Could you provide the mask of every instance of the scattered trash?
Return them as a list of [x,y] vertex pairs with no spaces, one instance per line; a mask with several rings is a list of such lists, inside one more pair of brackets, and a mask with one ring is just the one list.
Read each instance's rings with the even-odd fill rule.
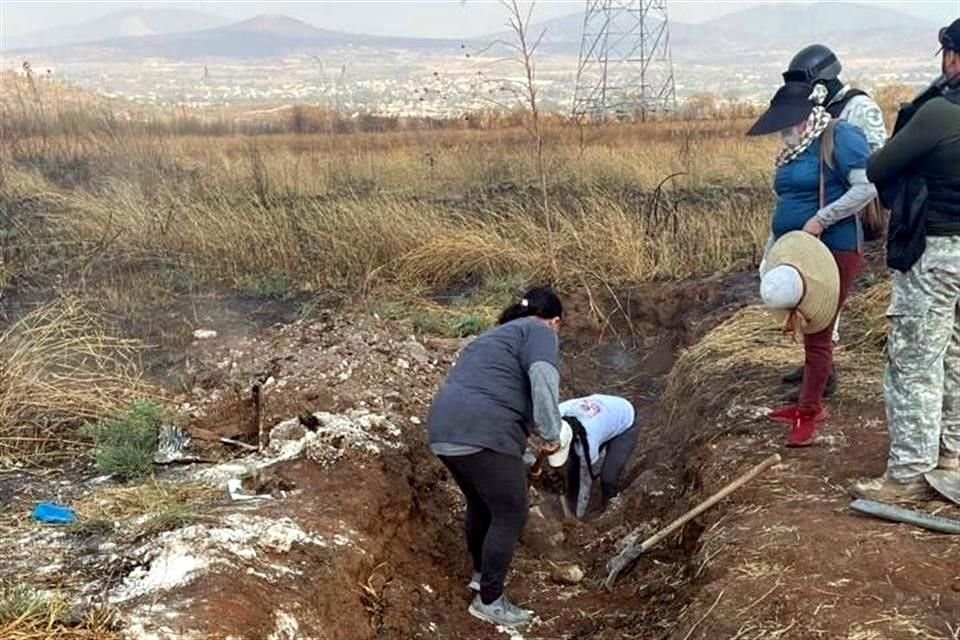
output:
[[73,509],[69,507],[50,502],[42,502],[37,504],[31,516],[39,522],[51,524],[71,524],[75,522],[76,518]]
[[216,338],[218,335],[217,331],[208,329],[198,329],[193,332],[193,337],[197,340],[203,340]]
[[232,478],[227,480],[227,488],[230,498],[234,501],[248,501],[260,499],[268,499],[272,497],[268,495],[264,496],[254,494],[246,493],[243,488],[243,481],[239,478]]
[[164,465],[179,462],[194,462],[202,460],[197,456],[187,453],[186,450],[191,441],[190,435],[181,427],[171,424],[162,424],[158,430],[158,447],[154,457],[154,463]]
[[551,575],[553,580],[561,584],[574,585],[578,584],[584,579],[585,575],[584,571],[576,563],[550,563],[554,566]]
[[924,476],[928,484],[940,494],[944,497],[956,504],[960,505],[960,473],[956,470],[937,469],[928,473]]
[[868,500],[858,499],[849,505],[855,511],[883,519],[898,522],[916,525],[934,531],[950,534],[960,534],[960,521],[878,502]]

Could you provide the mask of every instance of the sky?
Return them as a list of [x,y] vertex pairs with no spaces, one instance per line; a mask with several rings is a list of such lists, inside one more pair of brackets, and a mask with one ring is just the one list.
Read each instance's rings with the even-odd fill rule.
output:
[[[7,36],[21,35],[47,28],[80,23],[115,12],[141,8],[189,8],[240,20],[264,13],[283,14],[304,20],[318,27],[337,30],[384,35],[431,37],[469,37],[483,35],[503,30],[506,12],[498,0],[330,0],[274,1],[252,0],[166,1],[116,0],[107,2],[74,0],[49,1],[43,0],[0,0],[0,26]],[[671,18],[683,22],[699,22],[762,3],[758,1],[698,0],[668,0],[668,12]],[[856,4],[879,4],[944,25],[960,16],[960,0],[862,0]],[[580,12],[585,7],[585,0],[539,0],[534,7],[534,21]],[[824,10],[829,11],[830,0],[823,0]]]

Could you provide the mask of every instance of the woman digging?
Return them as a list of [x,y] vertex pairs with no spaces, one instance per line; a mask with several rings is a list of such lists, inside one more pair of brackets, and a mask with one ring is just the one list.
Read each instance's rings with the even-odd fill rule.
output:
[[[750,129],[748,135],[780,134],[783,146],[777,157],[774,181],[776,204],[771,223],[771,236],[761,267],[767,294],[776,299],[773,306],[791,310],[788,327],[803,332],[805,359],[803,379],[798,401],[770,412],[770,419],[791,424],[787,446],[802,447],[814,443],[816,424],[828,418],[821,399],[833,365],[832,327],[835,317],[813,320],[803,312],[810,312],[811,297],[836,290],[836,299],[827,300],[828,307],[817,306],[821,315],[826,308],[833,317],[839,312],[862,266],[863,235],[857,212],[876,196],[876,188],[867,180],[865,169],[870,149],[863,134],[857,127],[842,121],[834,121],[821,105],[823,88],[800,82],[787,82],[776,92],[767,110]],[[820,240],[813,244],[790,238],[783,264],[773,265],[768,263],[775,243],[797,230]],[[806,273],[788,260],[802,255],[808,266]],[[812,282],[813,271],[824,276],[822,284]],[[839,280],[831,280],[835,268]]]
[[558,332],[562,316],[562,303],[550,288],[540,287],[529,290],[519,302],[507,308],[500,316],[498,326],[475,338],[465,347],[434,398],[427,421],[430,447],[450,472],[466,500],[466,541],[473,565],[473,577],[468,586],[477,593],[468,609],[470,615],[498,625],[515,626],[530,622],[534,614],[513,604],[504,593],[504,584],[527,514],[527,469],[523,458],[532,423],[543,442],[539,448],[552,467],[565,464],[573,432],[562,423],[558,407],[559,381],[558,365],[559,355]]
[[573,433],[573,443],[566,467],[565,498],[570,509],[578,519],[584,519],[589,504],[593,482],[600,479],[602,505],[603,510],[619,492],[620,478],[633,453],[637,442],[638,430],[635,426],[635,409],[628,400],[617,396],[595,394],[565,401],[559,406],[564,422],[570,425]]

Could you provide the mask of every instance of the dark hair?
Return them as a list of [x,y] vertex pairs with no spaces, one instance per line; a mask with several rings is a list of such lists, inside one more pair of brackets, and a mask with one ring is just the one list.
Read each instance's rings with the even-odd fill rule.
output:
[[498,324],[504,324],[513,320],[525,317],[533,316],[545,319],[550,319],[562,317],[563,313],[562,303],[550,286],[541,286],[529,289],[522,297],[520,301],[509,306],[503,310],[498,319]]
[[573,433],[574,437],[580,444],[589,473],[592,479],[597,479],[600,474],[595,471],[590,460],[588,436],[585,428],[582,424],[579,419],[574,416],[563,416],[563,420],[569,424]]

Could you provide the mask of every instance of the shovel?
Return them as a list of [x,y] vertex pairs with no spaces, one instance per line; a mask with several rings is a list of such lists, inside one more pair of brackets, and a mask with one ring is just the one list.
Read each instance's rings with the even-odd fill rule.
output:
[[933,471],[926,473],[924,477],[929,485],[944,497],[956,504],[960,505],[960,470],[950,470],[938,469]]
[[697,516],[714,506],[735,491],[781,461],[780,454],[773,454],[749,470],[705,500],[641,543],[631,543],[607,563],[608,574],[604,584],[607,589],[611,590],[618,576],[639,557],[672,533]]

